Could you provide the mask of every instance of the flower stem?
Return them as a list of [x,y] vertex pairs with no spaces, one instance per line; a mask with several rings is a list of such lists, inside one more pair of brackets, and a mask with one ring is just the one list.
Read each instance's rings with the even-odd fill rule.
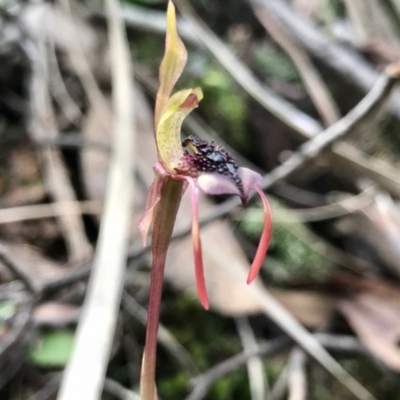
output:
[[152,238],[152,264],[147,324],[146,331],[146,340],[144,353],[142,362],[141,383],[141,400],[155,400],[157,396],[155,381],[156,358],[157,352],[157,337],[159,322],[162,291],[165,264],[167,253],[175,222],[176,216],[180,203],[185,183],[166,177],[161,191],[161,198],[156,207],[154,219]]

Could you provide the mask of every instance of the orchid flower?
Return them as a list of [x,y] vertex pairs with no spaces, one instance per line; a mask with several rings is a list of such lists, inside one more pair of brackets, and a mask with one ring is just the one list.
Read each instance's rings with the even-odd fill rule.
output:
[[157,95],[155,109],[155,137],[157,149],[158,162],[154,167],[155,177],[148,193],[145,212],[139,223],[139,227],[144,245],[151,225],[153,225],[152,236],[152,268],[149,301],[149,313],[147,326],[145,352],[143,358],[141,392],[142,400],[154,400],[156,393],[154,382],[155,370],[156,344],[164,269],[167,252],[177,213],[183,193],[189,186],[192,210],[192,232],[196,283],[199,300],[205,309],[209,309],[209,304],[204,277],[198,213],[199,189],[209,195],[233,194],[240,197],[243,205],[247,202],[251,190],[256,190],[261,198],[264,209],[264,224],[260,242],[246,282],[251,283],[256,277],[262,265],[270,241],[272,230],[272,217],[269,202],[260,187],[261,175],[247,168],[239,167],[231,155],[222,147],[205,141],[193,136],[181,141],[181,126],[184,119],[191,111],[197,107],[203,96],[201,88],[185,89],[172,94],[173,89],[184,68],[187,58],[186,49],[177,32],[175,10],[173,3],[169,0],[167,12],[167,26],[165,54],[160,67],[160,85]]

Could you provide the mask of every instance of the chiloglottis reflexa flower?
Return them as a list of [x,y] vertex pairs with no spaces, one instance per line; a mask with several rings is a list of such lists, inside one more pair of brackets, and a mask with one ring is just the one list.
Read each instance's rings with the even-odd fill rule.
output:
[[[245,206],[250,192],[254,189],[260,195],[264,209],[264,225],[259,245],[246,282],[251,283],[258,274],[263,262],[270,241],[272,230],[272,216],[268,200],[260,188],[261,176],[252,170],[238,166],[232,156],[224,148],[213,143],[209,143],[194,136],[181,141],[181,126],[184,119],[191,111],[197,107],[203,96],[201,88],[182,90],[172,94],[173,89],[184,68],[187,58],[187,52],[177,32],[175,10],[174,5],[169,0],[167,14],[167,30],[165,54],[160,67],[160,86],[157,94],[155,112],[155,137],[159,162],[154,166],[155,178],[148,194],[145,212],[139,225],[144,244],[151,224],[159,223],[155,217],[162,197],[163,189],[168,180],[181,181],[180,197],[188,186],[191,194],[192,217],[192,232],[194,252],[196,282],[199,299],[205,308],[209,306],[204,276],[199,225],[198,201],[199,189],[209,195],[233,194],[239,196]],[[156,250],[153,242],[153,257]]]

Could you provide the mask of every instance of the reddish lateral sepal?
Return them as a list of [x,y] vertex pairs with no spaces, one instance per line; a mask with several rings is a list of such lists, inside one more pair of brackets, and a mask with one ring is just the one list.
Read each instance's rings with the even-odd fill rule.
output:
[[264,221],[262,233],[256,253],[255,257],[251,266],[249,274],[247,280],[247,284],[249,284],[257,277],[262,266],[271,240],[273,223],[272,218],[272,213],[270,205],[267,198],[261,189],[257,186],[254,188],[260,196],[263,204],[264,212]]

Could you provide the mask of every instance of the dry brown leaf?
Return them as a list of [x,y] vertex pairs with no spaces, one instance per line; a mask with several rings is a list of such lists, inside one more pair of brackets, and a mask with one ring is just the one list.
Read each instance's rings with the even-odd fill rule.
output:
[[[211,309],[230,316],[237,316],[258,313],[262,312],[259,301],[252,293],[255,284],[261,288],[260,282],[254,282],[250,286],[246,284],[249,263],[234,235],[229,224],[221,221],[217,221],[201,229],[203,257],[205,276]],[[195,283],[192,238],[188,237],[172,243],[169,250],[165,275],[167,280],[176,288],[183,291],[195,291]],[[178,222],[190,223],[190,208],[184,198],[178,217]],[[200,202],[200,209],[205,210],[211,206],[204,197]]]
[[398,276],[400,276],[400,212],[398,207],[388,195],[379,192],[375,197],[373,202],[358,213],[343,219],[336,224],[339,231],[344,234],[362,238],[377,254],[389,269]]
[[293,290],[271,289],[270,287],[269,291],[295,318],[309,329],[318,330],[325,329],[336,307],[337,301],[334,297],[327,294],[303,290]]
[[400,350],[399,346],[400,334],[400,287],[388,283],[383,281],[373,280],[360,280],[357,282],[354,280],[348,280],[351,290],[357,292],[348,299],[340,300],[338,304],[339,308],[364,345],[377,357],[381,360],[390,368],[400,372]]
[[[46,282],[55,279],[60,278],[70,271],[64,268],[59,264],[45,257],[36,249],[26,244],[22,244],[9,243],[4,241],[0,241],[0,245],[6,252],[9,259],[24,273],[30,278],[34,285],[40,286]],[[3,281],[9,281],[15,278],[8,268],[0,262],[0,279]]]
[[80,309],[78,306],[74,305],[60,303],[54,302],[46,302],[36,307],[33,313],[33,320],[35,324],[40,325],[49,325],[53,327],[62,327],[69,324],[74,323],[78,320]]

